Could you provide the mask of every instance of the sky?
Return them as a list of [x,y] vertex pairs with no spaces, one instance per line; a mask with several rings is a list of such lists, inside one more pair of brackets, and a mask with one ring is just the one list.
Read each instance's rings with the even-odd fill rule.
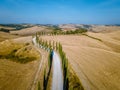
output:
[[4,24],[17,23],[25,23],[42,24],[65,24],[69,23],[78,24],[120,24],[120,0],[0,0],[0,23]]

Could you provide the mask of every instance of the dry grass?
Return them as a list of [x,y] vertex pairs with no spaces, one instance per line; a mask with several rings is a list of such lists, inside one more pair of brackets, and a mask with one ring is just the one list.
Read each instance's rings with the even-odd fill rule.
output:
[[24,44],[16,43],[12,41],[7,40],[0,43],[1,48],[0,46],[0,58],[4,58],[9,59],[13,61],[22,63],[26,63],[30,61],[36,60],[36,59],[40,58],[39,55],[39,53],[30,45],[28,44],[30,43]]
[[72,69],[70,65],[69,66],[69,76],[68,74],[69,80],[69,90],[84,90],[83,86],[82,85],[80,80],[73,69]]
[[23,36],[36,34],[36,32],[51,32],[51,29],[48,29],[48,28],[44,26],[41,26],[37,27],[39,26],[35,26],[33,27],[24,29],[17,31],[10,31],[11,34],[16,34],[14,35],[18,34],[16,35],[22,35]]
[[5,26],[1,26],[0,24],[0,30],[2,28],[10,30],[12,30],[16,28]]
[[[34,60],[34,61],[23,64],[19,63],[9,59],[0,59],[0,90],[30,90],[33,83],[33,81],[35,77],[35,75],[38,69],[39,63],[41,62],[40,58],[39,60]],[[26,45],[26,43],[31,43],[31,37],[22,37],[24,38],[20,38],[12,40],[7,40],[0,43],[0,54],[5,56],[6,55],[13,51],[14,49],[18,49],[18,52],[17,50],[16,54],[21,57],[21,55],[24,56],[30,57],[32,56],[37,57],[38,55],[39,53],[40,56],[40,53],[37,52],[39,51],[36,51],[34,47],[30,45]],[[43,81],[43,77],[42,76],[44,68],[44,67],[43,65],[40,73],[40,77],[39,77],[41,81]],[[41,53],[44,58],[42,59],[46,58],[46,53]],[[36,89],[37,87],[37,82],[36,84]],[[45,60],[44,63],[42,64],[45,64]]]
[[[42,64],[41,71],[39,73],[38,81],[37,81],[35,89],[36,90],[38,89],[38,82],[40,82],[40,84],[41,90],[43,90],[43,83],[44,75],[44,71],[45,69],[48,70],[48,54],[50,54],[46,51],[42,49],[39,49],[39,50],[41,53],[42,58],[43,62]],[[51,88],[51,79],[52,79],[50,75],[50,78],[48,82],[47,90],[50,90]]]
[[0,42],[5,40],[10,39],[17,38],[19,36],[12,35],[8,33],[2,32],[0,30]]
[[44,36],[41,38],[48,40],[53,40],[59,42],[61,42],[63,46],[63,50],[64,50],[73,69],[81,81],[83,86],[87,90],[91,89],[92,90],[120,90],[120,84],[119,86],[120,80],[120,44],[120,40],[119,42],[120,37],[119,35],[120,31],[114,31],[116,32],[106,33],[94,33],[88,32],[87,34],[90,36],[101,39],[102,41],[102,42],[92,38],[86,36],[80,35],[76,35],[52,36]]
[[119,30],[120,30],[120,26],[94,26],[93,28],[92,26],[92,31],[95,32],[107,33],[112,32]]
[[36,71],[38,66],[38,62],[41,62],[38,60],[39,61],[34,61],[26,64],[22,64],[14,62],[4,59],[0,59],[0,90],[28,90],[28,89],[30,90],[30,87],[33,81],[34,77]]
[[101,39],[103,43],[104,44],[109,47],[114,51],[120,53],[120,31],[113,31],[109,33],[103,33],[105,34],[101,33],[95,33],[97,34],[88,32],[87,34],[94,37]]
[[[87,34],[92,37],[98,38],[98,39],[102,40],[102,42],[98,40],[82,35],[75,35],[47,36],[43,36],[44,39],[53,41],[61,42],[63,46],[63,50],[65,51],[66,55],[68,58],[69,62],[73,69],[74,70],[73,75],[77,76],[79,77],[74,79],[79,81],[78,78],[79,78],[82,84],[86,90],[90,89],[93,90],[119,90],[120,88],[119,84],[120,82],[120,70],[119,72],[120,66],[120,35],[120,31],[113,31],[115,32],[105,33],[94,33],[88,32]],[[19,63],[4,59],[0,59],[0,90],[28,90],[32,84],[36,72],[39,64],[40,60],[37,60],[24,64]],[[3,55],[9,54],[12,50],[17,48],[20,51],[17,51],[16,55],[21,56],[21,54],[26,56],[27,54],[28,56],[32,55],[37,56],[31,53],[28,54],[27,51],[32,50],[30,45],[24,46],[26,42],[27,43],[31,43],[32,37],[21,37],[19,38],[12,40],[14,41],[6,40],[8,41],[1,42],[0,53]],[[48,53],[43,50],[41,50],[44,61],[38,82],[39,80],[42,86],[43,84],[43,75],[44,69],[46,66]],[[50,82],[48,88],[50,89],[51,84]],[[35,30],[31,30],[32,34]],[[19,46],[24,48],[19,49]],[[25,33],[21,31],[22,35]],[[37,88],[37,82],[36,84],[36,90]],[[13,42],[17,43],[19,44],[13,44],[15,43]],[[50,79],[49,83],[50,81],[51,83],[51,77]],[[26,50],[25,51],[25,52],[22,51]],[[3,44],[6,43],[5,45]]]

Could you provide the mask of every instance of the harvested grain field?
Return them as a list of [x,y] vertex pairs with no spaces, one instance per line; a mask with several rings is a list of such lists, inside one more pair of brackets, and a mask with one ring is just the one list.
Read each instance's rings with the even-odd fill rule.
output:
[[120,43],[119,39],[120,37],[119,35],[120,31],[114,31],[116,32],[102,33],[96,33],[88,32],[87,35],[89,36],[83,35],[68,35],[50,36],[42,36],[43,39],[48,40],[53,40],[59,42],[63,45],[63,49],[65,52],[70,64],[74,70],[81,81],[85,89],[86,90],[120,90],[120,51]]
[[20,37],[19,36],[8,34],[10,33],[7,33],[0,31],[0,42],[5,40],[12,39]]
[[40,27],[37,26],[33,26],[35,27],[27,28],[17,31],[10,31],[10,34],[18,35],[25,36],[29,35],[27,36],[32,35],[36,34],[36,32],[51,32],[52,30],[53,29],[48,29],[50,28],[43,26],[38,26]]
[[39,60],[37,61],[31,62],[26,64],[22,64],[14,62],[4,59],[0,59],[0,90],[28,90],[28,89],[30,90],[33,78],[34,78],[35,72],[37,69],[38,64]]
[[[45,64],[45,60],[47,60],[46,57],[47,59],[45,52],[41,50],[39,50],[43,53],[39,53],[35,47],[30,44],[32,40],[32,38],[30,37],[23,37],[21,38],[22,37],[12,40],[8,40],[1,42],[0,43],[0,55],[4,57],[0,58],[0,90],[31,90],[32,86],[33,86],[36,74],[38,70],[39,65],[41,62],[41,57],[43,57],[44,63],[41,63],[44,65]],[[18,61],[19,59],[16,61],[16,59],[14,60],[11,59],[13,58],[7,59],[6,60],[5,56],[9,55],[9,52],[13,51],[11,50],[15,50],[18,49],[17,51],[19,51],[19,55],[21,52],[21,56],[25,56],[26,58],[27,54],[29,58],[30,57],[33,55],[36,57],[37,55],[41,56],[36,60],[30,61],[26,63],[21,63]],[[43,65],[41,68],[42,72],[39,73],[38,75],[39,75],[36,82],[35,84],[35,88],[37,88],[38,81],[39,81],[38,79],[41,79],[42,82],[43,76],[42,78],[44,67]],[[27,44],[27,48],[26,46]],[[27,50],[28,49],[30,50]],[[24,51],[21,51],[22,50]],[[39,77],[40,76],[42,77]]]

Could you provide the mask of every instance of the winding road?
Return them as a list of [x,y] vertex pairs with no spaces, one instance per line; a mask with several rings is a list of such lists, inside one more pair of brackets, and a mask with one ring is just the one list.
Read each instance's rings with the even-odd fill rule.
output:
[[38,46],[37,41],[36,43],[36,38],[35,36],[32,40],[35,46]]
[[[31,90],[35,90],[36,85],[38,81],[37,81],[39,74],[41,70],[41,68],[44,62],[43,57],[40,50],[36,47],[35,47],[36,49],[37,50],[38,50],[41,55],[41,60],[39,64],[39,66],[34,79],[33,83],[31,87]],[[35,46],[39,46],[38,45],[36,41],[36,37],[35,36],[32,40]]]
[[[53,55],[53,63],[52,67],[53,65],[53,70],[52,83],[52,88],[50,89],[55,90],[63,90],[63,77],[61,64],[60,60],[61,61],[59,56],[54,50]],[[38,71],[37,69],[36,75],[34,79],[33,84],[31,88],[31,90],[34,90],[35,88],[35,86],[37,82],[38,76],[41,70],[42,65],[44,60],[40,60],[42,61],[39,63]],[[32,40],[35,46],[38,47],[39,47],[38,43],[36,42],[36,38],[35,36]],[[40,52],[41,54],[40,50],[36,49]]]
[[53,71],[52,84],[52,90],[63,90],[63,80],[62,69],[59,55],[54,51],[53,58]]

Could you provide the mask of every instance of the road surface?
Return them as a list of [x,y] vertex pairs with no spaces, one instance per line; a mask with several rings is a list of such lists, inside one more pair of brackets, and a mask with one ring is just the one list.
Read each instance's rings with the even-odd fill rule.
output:
[[55,52],[54,51],[53,58],[53,71],[52,84],[52,90],[63,90],[63,77],[61,64],[59,55]]

